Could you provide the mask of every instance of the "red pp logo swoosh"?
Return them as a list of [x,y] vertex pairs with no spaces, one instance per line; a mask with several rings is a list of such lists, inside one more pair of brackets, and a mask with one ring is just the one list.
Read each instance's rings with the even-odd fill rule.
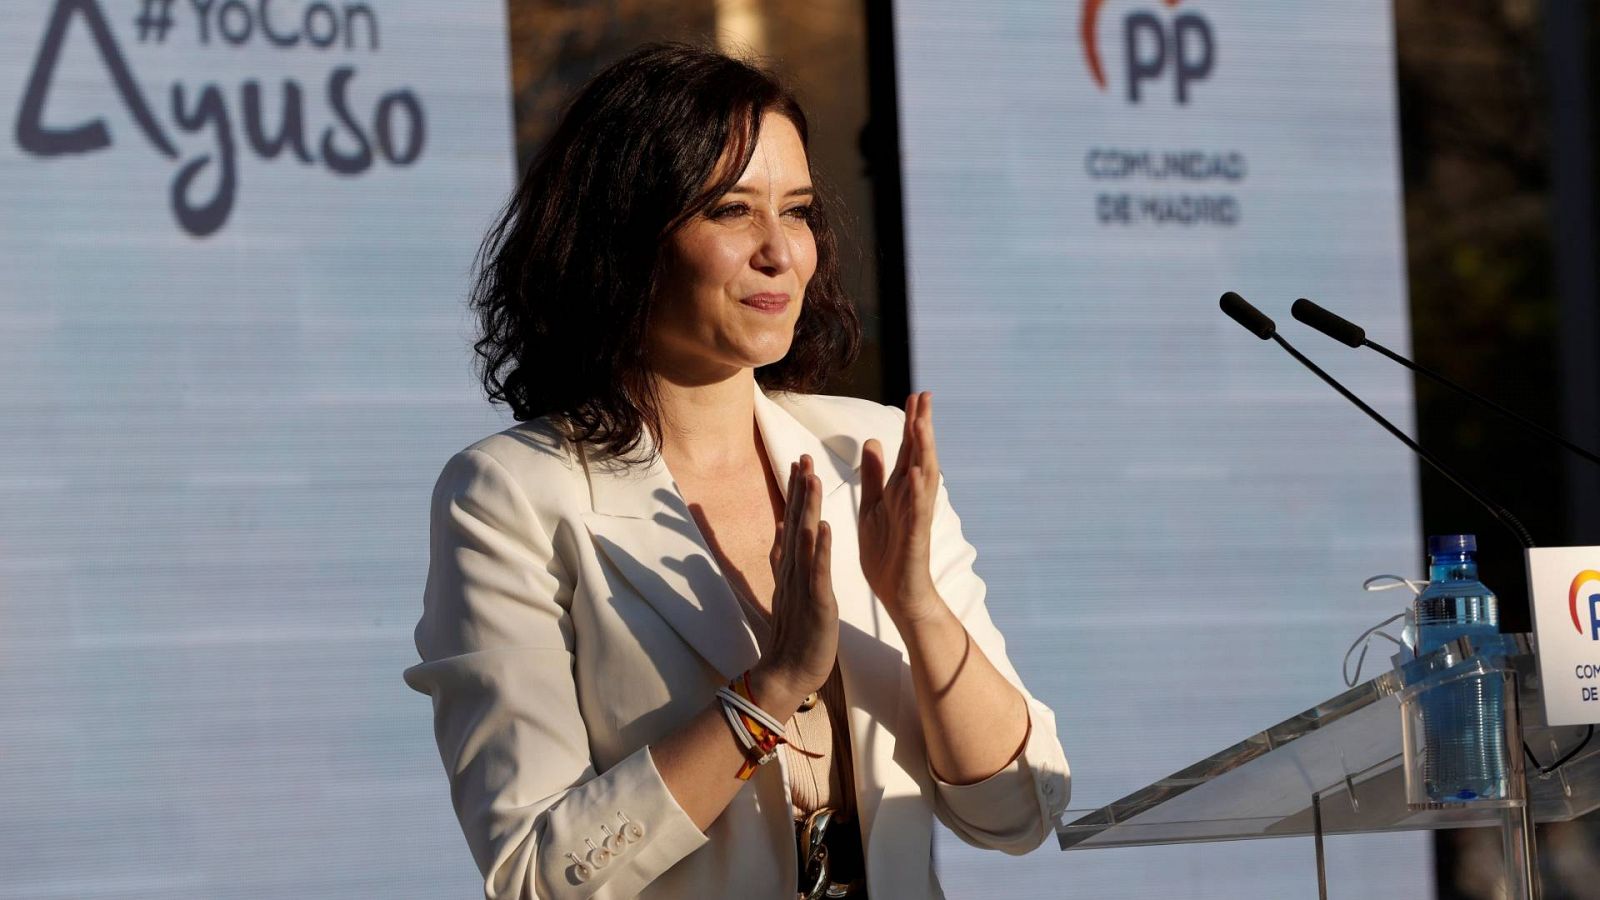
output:
[[[1106,0],[1084,0],[1080,22],[1080,35],[1084,50],[1086,62],[1091,75],[1101,90],[1106,89],[1106,81],[1096,42],[1098,15]],[[1183,0],[1161,0],[1169,7],[1175,7]]]

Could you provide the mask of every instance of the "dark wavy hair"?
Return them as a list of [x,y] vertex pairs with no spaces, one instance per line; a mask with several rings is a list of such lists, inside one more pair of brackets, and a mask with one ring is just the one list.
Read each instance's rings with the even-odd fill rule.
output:
[[[571,101],[551,138],[530,164],[511,199],[479,249],[471,301],[481,329],[474,346],[488,400],[507,403],[518,421],[549,415],[569,437],[623,457],[635,449],[646,426],[659,447],[661,428],[658,394],[646,363],[645,342],[664,268],[665,238],[732,189],[754,153],[762,115],[770,110],[788,118],[808,146],[808,123],[794,95],[771,74],[745,61],[683,43],[646,45],[598,73]],[[783,359],[755,370],[758,384],[770,390],[814,392],[855,359],[862,339],[859,318],[841,285],[836,241],[820,185],[809,219],[817,247],[817,268],[805,292],[792,346]]]

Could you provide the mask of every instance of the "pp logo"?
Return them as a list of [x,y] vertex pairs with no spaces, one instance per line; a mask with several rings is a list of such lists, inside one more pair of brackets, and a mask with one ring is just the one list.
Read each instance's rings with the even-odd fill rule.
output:
[[1591,640],[1600,640],[1600,615],[1597,615],[1597,607],[1600,607],[1600,571],[1590,570],[1583,570],[1576,575],[1569,589],[1569,607],[1573,625],[1580,635],[1584,633],[1578,611],[1578,602],[1581,590],[1586,586],[1592,586],[1596,591],[1588,596],[1588,600]]
[[[1216,44],[1212,28],[1205,18],[1194,12],[1177,13],[1168,23],[1151,11],[1133,11],[1124,16],[1122,28],[1128,102],[1141,102],[1141,83],[1158,80],[1171,73],[1177,104],[1188,104],[1191,85],[1210,76],[1215,64]],[[1086,60],[1091,76],[1102,91],[1108,89],[1097,43],[1099,13],[1106,0],[1083,0],[1080,30]],[[1178,6],[1183,0],[1161,0],[1169,8]]]

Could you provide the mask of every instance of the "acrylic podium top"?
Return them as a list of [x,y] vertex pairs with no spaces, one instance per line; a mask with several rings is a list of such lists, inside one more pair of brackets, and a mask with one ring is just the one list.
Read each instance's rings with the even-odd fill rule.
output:
[[[1400,693],[1405,681],[1400,670],[1393,669],[1099,809],[1084,813],[1056,829],[1062,850],[1311,835],[1313,831],[1313,795],[1319,797],[1323,833],[1332,834],[1499,825],[1502,811],[1491,808],[1410,811],[1403,781]],[[1600,807],[1600,736],[1595,736],[1575,757],[1547,776],[1527,762],[1528,793],[1536,821],[1564,821]],[[1580,745],[1589,730],[1584,726],[1546,728],[1535,662],[1529,635],[1500,635],[1518,686],[1518,703],[1524,741],[1540,764],[1548,765]],[[1439,671],[1469,663],[1480,649],[1466,637],[1405,665],[1408,673],[1421,667]]]

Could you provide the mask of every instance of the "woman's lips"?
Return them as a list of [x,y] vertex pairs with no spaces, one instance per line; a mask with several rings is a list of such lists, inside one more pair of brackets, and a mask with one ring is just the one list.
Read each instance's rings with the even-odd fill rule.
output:
[[773,313],[779,313],[786,309],[789,302],[789,295],[780,293],[762,293],[752,295],[744,298],[740,301],[742,304],[762,312]]

